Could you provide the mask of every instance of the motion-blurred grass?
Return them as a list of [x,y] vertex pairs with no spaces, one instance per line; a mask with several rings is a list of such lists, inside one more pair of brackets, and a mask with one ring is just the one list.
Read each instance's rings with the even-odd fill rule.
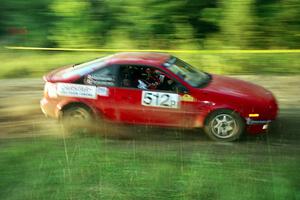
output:
[[65,65],[79,63],[77,62],[82,62],[103,56],[105,54],[87,53],[70,53],[64,52],[60,53],[50,52],[23,52],[3,51],[0,55],[1,64],[0,73],[0,78],[18,78],[35,77],[39,77],[48,71]]
[[[0,199],[131,199],[237,199],[298,199],[300,194],[297,187],[298,167],[294,154],[285,154],[281,147],[262,145],[258,143],[244,145],[240,144],[231,145],[202,142],[174,140],[170,141],[108,140],[104,138],[74,136],[70,138],[46,138],[7,140],[1,140],[0,151],[0,191]],[[260,147],[260,155],[252,154]]]
[[[283,74],[281,75],[290,74],[300,74],[300,58],[299,53],[281,54],[203,54],[197,54],[179,53],[175,55],[193,65],[201,69],[212,73],[229,74]],[[65,65],[83,62],[99,57],[108,55],[113,53],[89,52],[65,52],[33,51],[17,51],[7,50],[5,51],[1,51],[0,56],[1,63],[0,72],[0,78],[15,78],[40,77],[47,72],[51,70]]]

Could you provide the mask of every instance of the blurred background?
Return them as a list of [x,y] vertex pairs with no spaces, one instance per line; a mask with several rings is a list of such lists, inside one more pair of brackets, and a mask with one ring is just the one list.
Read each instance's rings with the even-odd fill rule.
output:
[[[0,0],[0,192],[0,199],[168,199],[203,199],[207,200],[228,199],[300,199],[300,179],[299,175],[300,163],[300,115],[300,100],[299,96],[300,74],[300,1],[296,0],[45,0]],[[44,117],[39,107],[39,102],[43,94],[43,84],[42,75],[52,69],[69,64],[82,62],[114,53],[110,52],[18,50],[5,48],[8,46],[89,49],[130,49],[145,50],[154,49],[166,51],[175,50],[183,50],[174,54],[197,68],[213,73],[226,74],[263,86],[273,92],[279,102],[280,111],[278,119],[271,127],[268,134],[256,136],[246,136],[239,142],[227,144],[212,142],[199,130],[185,131],[146,127],[106,126],[96,135],[82,135],[66,136],[56,121],[52,121]],[[299,51],[290,52],[284,51],[279,53],[271,50],[295,50]],[[241,51],[233,52],[227,50],[250,50],[255,50],[250,52]],[[201,50],[196,52],[190,52],[185,50]]]
[[[189,0],[145,0],[141,1],[131,0],[68,0],[64,1],[56,0],[0,0],[0,46],[23,46],[73,48],[145,49],[186,50],[198,50],[281,49],[300,49],[300,0],[203,0],[199,1]],[[272,73],[283,74],[300,73],[299,53],[285,53],[277,54],[269,52],[264,54],[208,53],[199,54],[181,53],[177,55],[199,68],[215,73],[240,74]],[[16,51],[8,51],[1,49],[2,68],[0,72],[0,77],[4,78],[17,77],[40,76],[47,71],[60,65],[83,61],[111,53],[87,52],[46,52],[22,50]]]

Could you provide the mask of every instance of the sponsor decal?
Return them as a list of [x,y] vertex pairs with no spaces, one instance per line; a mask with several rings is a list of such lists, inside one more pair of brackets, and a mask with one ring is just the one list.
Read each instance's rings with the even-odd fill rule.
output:
[[114,78],[112,77],[103,76],[96,74],[91,74],[93,75],[88,75],[88,78],[95,80],[102,81],[109,81],[113,82],[114,80]]
[[59,96],[78,97],[83,98],[96,99],[97,97],[96,90],[96,86],[92,86],[77,84],[62,83],[58,83],[57,86],[57,93]]
[[102,96],[109,96],[109,89],[106,87],[97,87],[97,95]]
[[181,96],[181,101],[190,102],[194,102],[195,100],[195,98],[188,94],[183,94],[185,95]]
[[271,122],[271,120],[255,120],[248,118],[246,118],[246,123],[247,125],[260,124],[267,124]]
[[114,77],[110,77],[98,76],[96,74],[94,75],[89,75],[87,76],[87,80],[86,80],[88,84],[95,85],[100,85],[113,86],[115,85],[115,81]]
[[178,94],[170,93],[157,92],[147,91],[143,91],[142,94],[141,104],[145,106],[160,107],[176,109],[180,107],[179,100],[179,96]]

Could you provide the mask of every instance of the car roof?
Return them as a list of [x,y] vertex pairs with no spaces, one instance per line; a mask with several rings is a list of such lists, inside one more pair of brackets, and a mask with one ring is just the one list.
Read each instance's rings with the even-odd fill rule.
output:
[[108,58],[107,62],[111,64],[132,64],[149,65],[160,66],[168,60],[171,56],[172,55],[164,53],[144,52],[130,52],[126,53],[118,53],[113,55]]
[[[74,80],[78,77],[84,76],[84,75],[100,68],[104,66],[117,64],[138,65],[147,65],[157,67],[161,67],[163,63],[164,63],[172,56],[164,53],[156,53],[136,52],[131,52],[127,53],[119,53],[115,54],[95,60],[89,62],[94,62],[97,66],[92,65],[94,64],[85,65],[85,63],[81,64],[86,66],[79,67],[81,65],[75,66],[69,66],[52,72],[45,76],[45,80],[57,82],[60,81],[65,82],[66,80],[70,82]],[[97,62],[101,62],[101,60],[103,61],[102,65]]]

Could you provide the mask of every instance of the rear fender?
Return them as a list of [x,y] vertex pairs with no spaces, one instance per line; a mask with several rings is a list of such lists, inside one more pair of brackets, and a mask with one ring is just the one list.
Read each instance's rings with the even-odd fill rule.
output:
[[96,109],[84,102],[77,101],[73,100],[75,101],[63,101],[58,104],[57,103],[56,111],[56,115],[59,120],[61,119],[64,110],[65,110],[71,107],[77,106],[86,108],[91,111],[93,118],[96,119],[99,115],[98,111]]

